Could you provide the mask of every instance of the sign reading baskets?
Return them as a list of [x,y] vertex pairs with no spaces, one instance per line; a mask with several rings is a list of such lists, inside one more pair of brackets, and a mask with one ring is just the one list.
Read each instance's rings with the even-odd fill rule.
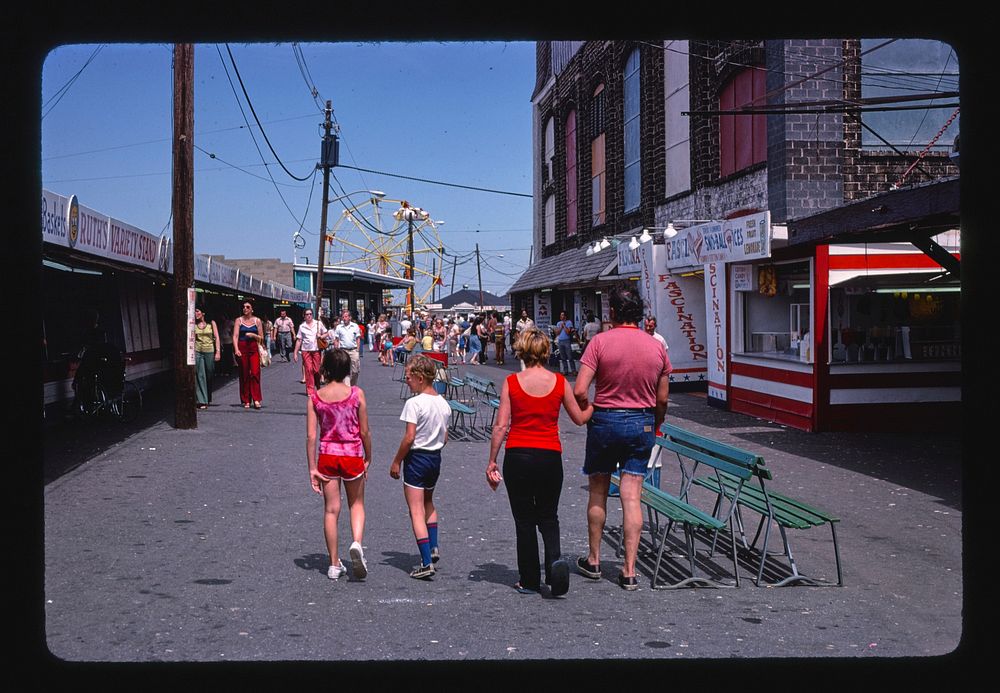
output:
[[151,269],[160,269],[160,238],[121,221],[95,211],[79,203],[76,196],[66,197],[42,190],[41,215],[43,241],[85,253]]
[[[66,197],[43,189],[41,200],[41,229],[43,242],[69,249],[75,252],[107,258],[121,263],[160,271],[166,274],[173,274],[173,247],[169,236],[157,236],[79,204],[76,195]],[[200,281],[295,302],[308,303],[314,299],[309,293],[256,279],[236,268],[212,261],[209,256],[195,255],[195,278]]]

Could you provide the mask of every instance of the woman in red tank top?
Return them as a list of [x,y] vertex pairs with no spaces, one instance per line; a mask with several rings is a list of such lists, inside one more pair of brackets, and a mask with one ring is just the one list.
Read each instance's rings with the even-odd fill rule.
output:
[[[515,525],[519,581],[514,587],[521,593],[539,592],[541,567],[539,563],[537,531],[541,533],[544,545],[544,575],[554,597],[567,593],[569,565],[561,556],[557,509],[563,478],[558,419],[561,407],[565,407],[571,419],[578,425],[586,423],[593,411],[590,405],[582,411],[566,378],[545,368],[551,351],[550,339],[538,328],[529,328],[520,334],[516,348],[525,366],[524,370],[509,376],[505,381],[500,394],[500,404],[492,432],[490,454],[486,474],[489,485],[495,490],[504,478]],[[496,458],[506,435],[503,477],[500,473]]]

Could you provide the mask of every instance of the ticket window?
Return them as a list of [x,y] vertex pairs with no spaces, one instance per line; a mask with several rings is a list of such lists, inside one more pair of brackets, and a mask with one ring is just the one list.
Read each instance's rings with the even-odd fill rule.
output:
[[743,340],[742,353],[755,356],[811,363],[813,359],[812,350],[812,291],[811,262],[807,260],[781,264],[769,263],[752,266],[751,276],[755,281],[744,291],[739,292],[742,304]]
[[907,276],[892,277],[858,278],[830,289],[830,363],[845,363],[959,360],[961,356],[960,323],[960,293],[958,284],[931,286]]

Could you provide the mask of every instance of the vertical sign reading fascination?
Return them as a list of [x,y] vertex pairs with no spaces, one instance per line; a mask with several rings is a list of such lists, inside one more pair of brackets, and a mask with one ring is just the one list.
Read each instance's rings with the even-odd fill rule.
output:
[[728,347],[727,336],[726,263],[710,263],[705,266],[705,275],[704,279],[708,342],[708,398],[723,402],[727,401],[727,355]]

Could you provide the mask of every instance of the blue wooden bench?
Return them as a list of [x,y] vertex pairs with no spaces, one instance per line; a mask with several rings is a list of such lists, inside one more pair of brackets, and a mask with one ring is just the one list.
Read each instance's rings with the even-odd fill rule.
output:
[[453,365],[449,365],[447,369],[448,376],[447,385],[447,395],[449,399],[453,399],[461,401],[466,395],[466,382],[459,372],[457,366]]
[[499,408],[499,394],[495,385],[491,380],[483,378],[477,375],[467,372],[464,379],[465,383],[476,393],[476,398],[477,402],[486,408],[490,415],[489,422],[483,425],[484,430],[488,431],[492,428],[496,413]]
[[[465,440],[478,437],[475,423],[477,414],[476,410],[459,401],[451,399],[446,399],[451,409],[451,420],[449,426],[449,437],[453,437],[457,440]],[[471,417],[471,421],[466,420],[466,416]]]

